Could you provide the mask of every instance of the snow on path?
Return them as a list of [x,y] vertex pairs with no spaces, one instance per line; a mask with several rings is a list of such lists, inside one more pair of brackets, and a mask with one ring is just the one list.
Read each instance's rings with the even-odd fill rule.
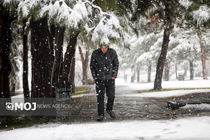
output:
[[203,117],[198,117],[188,118],[173,120],[148,120],[132,121],[110,122],[95,123],[73,124],[51,124],[35,126],[32,127],[0,132],[0,139],[3,140],[28,140],[26,139],[33,140],[71,140],[69,139],[76,140],[117,140],[137,140],[142,139],[157,140],[168,139],[173,140],[186,139],[191,140],[189,139],[210,140],[210,134],[209,132],[210,128],[210,117],[205,116]]

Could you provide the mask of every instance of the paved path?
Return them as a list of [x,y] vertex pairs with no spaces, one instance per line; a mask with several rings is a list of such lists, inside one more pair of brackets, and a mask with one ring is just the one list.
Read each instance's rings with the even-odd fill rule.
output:
[[[114,110],[116,114],[117,118],[114,120],[111,119],[108,114],[105,113],[105,120],[103,121],[109,121],[130,120],[138,120],[155,119],[153,120],[162,119],[169,119],[188,116],[210,115],[210,110],[197,110],[185,109],[181,108],[177,110],[171,110],[167,108],[167,101],[172,100],[172,98],[170,99],[151,99],[139,97],[126,97],[122,95],[126,95],[131,94],[137,92],[130,89],[126,86],[116,86],[116,96],[114,106]],[[73,108],[71,120],[74,122],[88,122],[95,121],[97,116],[97,106],[94,86],[92,86],[89,91],[87,95],[79,98],[74,98],[73,101]],[[191,95],[185,96],[182,98],[176,98],[179,99],[186,100],[186,101],[190,99],[191,100],[196,98],[198,100],[201,98],[209,98],[210,100],[210,95],[208,92],[204,97],[199,94],[194,94],[192,98]]]

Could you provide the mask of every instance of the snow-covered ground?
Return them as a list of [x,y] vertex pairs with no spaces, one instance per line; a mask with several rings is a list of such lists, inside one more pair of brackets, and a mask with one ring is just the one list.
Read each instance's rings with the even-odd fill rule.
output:
[[150,120],[132,121],[110,122],[94,123],[72,124],[51,124],[35,126],[28,128],[19,129],[7,131],[0,132],[0,139],[3,140],[137,140],[141,139],[148,140],[182,140],[210,140],[210,134],[209,132],[210,128],[210,117],[194,117],[192,118],[188,118],[173,120]]
[[[176,81],[178,80],[168,81],[163,81],[162,84],[162,88],[210,88],[210,80],[206,80],[196,79],[196,80]],[[146,90],[153,89],[154,85],[154,82],[146,83],[125,83],[123,79],[119,78],[117,78],[116,81],[116,85],[128,85],[129,87],[130,88],[136,90]],[[210,77],[208,78],[209,79],[210,79]]]
[[[162,87],[164,88],[171,89],[169,88],[174,89],[185,88],[185,90],[177,90],[167,91],[155,92],[147,93],[149,92],[143,93],[136,93],[136,95],[134,91],[134,94],[125,94],[121,96],[132,96],[139,97],[158,98],[162,98],[169,97],[180,96],[189,94],[198,93],[210,92],[210,89],[189,89],[192,88],[210,88],[210,80],[189,80],[187,81],[163,81],[162,83]],[[149,90],[153,89],[154,84],[153,82],[147,83],[125,83],[123,79],[121,78],[117,78],[116,81],[116,85],[120,86],[123,85],[128,87],[128,90]],[[12,97],[14,98],[23,98],[23,94],[20,95],[14,96]],[[83,94],[81,95],[74,96],[77,97],[86,96],[86,94]]]
[[[100,123],[96,122],[77,124],[79,123],[65,124],[48,124],[35,126],[28,128],[24,128],[0,132],[0,140],[23,140],[27,139],[34,140],[67,140],[71,139],[76,140],[108,140],[112,139],[117,140],[137,140],[141,139],[150,140],[201,140],[210,140],[210,134],[209,132],[210,128],[210,116],[204,116],[200,117],[198,116],[196,117],[191,117],[183,118],[172,120],[140,120],[124,121],[104,122]],[[124,94],[120,94],[120,96],[134,96],[139,98],[146,97],[160,98],[163,97],[179,96],[189,94],[201,92],[210,92],[210,89],[198,89],[194,90],[190,89],[188,90],[178,90],[161,92],[141,93]],[[210,80],[194,80],[192,81],[171,81],[167,82],[163,81],[163,88],[210,88]],[[153,83],[125,83],[122,79],[118,78],[116,81],[116,85],[123,85],[128,87],[127,90],[148,90],[153,88]],[[210,110],[210,104],[201,104],[199,105],[187,105],[183,108],[189,109]]]
[[[179,96],[196,93],[201,93],[210,92],[210,89],[199,89],[200,88],[210,88],[210,80],[201,80],[197,79],[199,80],[178,81],[163,81],[162,84],[162,88],[173,89],[177,89],[177,90],[167,91],[155,92],[135,93],[135,92],[131,94],[123,94],[122,96],[142,97],[151,98],[161,98],[170,97]],[[121,85],[128,86],[129,89],[134,90],[149,90],[153,89],[154,84],[153,82],[147,83],[125,83],[123,79],[119,78],[116,81],[116,85]],[[185,90],[182,89],[178,90],[179,88],[185,88]],[[196,89],[197,87],[198,89]]]
[[144,93],[140,93],[128,94],[121,95],[121,96],[136,97],[152,98],[159,98],[174,97],[181,96],[191,94],[198,93],[202,93],[209,92],[210,94],[210,89],[202,89],[200,90],[179,90],[167,91],[157,92],[153,92],[147,93],[149,92]]

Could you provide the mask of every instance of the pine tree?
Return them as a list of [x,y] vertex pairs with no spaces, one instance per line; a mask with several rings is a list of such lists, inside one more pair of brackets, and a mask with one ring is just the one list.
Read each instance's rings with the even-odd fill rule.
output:
[[202,71],[203,79],[207,79],[207,75],[206,60],[205,47],[206,47],[204,42],[203,35],[206,31],[206,29],[209,29],[210,25],[210,17],[209,10],[210,4],[208,0],[204,0],[200,1],[196,0],[191,0],[193,1],[187,2],[190,4],[186,7],[185,5],[186,10],[185,11],[184,19],[187,21],[186,24],[186,28],[194,28],[194,30],[198,37],[199,38],[200,48],[202,67]]
[[[130,5],[131,9],[127,9],[132,15],[131,21],[136,21],[143,16],[147,16],[146,17],[151,19],[151,21],[149,24],[150,27],[153,23],[154,25],[153,21],[157,21],[152,19],[158,19],[158,21],[162,21],[163,25],[162,26],[164,31],[163,34],[162,48],[160,54],[157,64],[156,71],[156,75],[154,85],[154,90],[158,90],[162,89],[162,82],[163,72],[166,60],[167,53],[170,39],[169,39],[174,27],[177,18],[179,17],[180,13],[180,4],[178,0],[171,1],[167,0],[157,0],[159,1],[153,0],[149,1],[145,0],[136,0],[133,4],[130,0],[126,5]],[[121,3],[123,3],[122,0]],[[131,6],[134,5],[133,7]]]

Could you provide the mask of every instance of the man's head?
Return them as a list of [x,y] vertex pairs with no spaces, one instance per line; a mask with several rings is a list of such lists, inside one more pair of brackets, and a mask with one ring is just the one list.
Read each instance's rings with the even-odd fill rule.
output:
[[107,46],[109,45],[104,44],[102,46],[101,44],[101,48],[100,46],[102,52],[105,53],[107,52],[109,47]]

